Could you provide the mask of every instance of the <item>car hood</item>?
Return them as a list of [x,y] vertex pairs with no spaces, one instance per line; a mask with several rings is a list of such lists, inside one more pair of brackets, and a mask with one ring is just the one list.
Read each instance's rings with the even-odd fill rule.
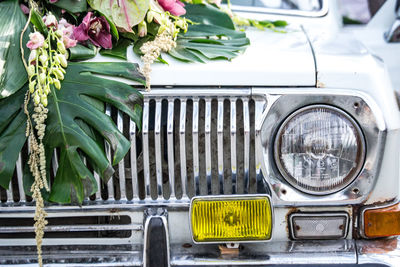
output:
[[[170,64],[156,63],[152,65],[151,82],[151,86],[315,86],[316,82],[316,73],[313,54],[310,44],[303,30],[300,27],[292,26],[284,33],[274,32],[269,30],[262,31],[257,29],[250,29],[246,30],[247,35],[251,43],[244,52],[230,62],[225,60],[216,60],[205,63],[187,63],[179,61],[167,55],[162,57]],[[136,62],[142,65],[140,58],[133,53],[133,49],[128,49],[128,61],[132,62]],[[100,55],[90,61],[106,61]],[[106,60],[111,61],[108,57]]]

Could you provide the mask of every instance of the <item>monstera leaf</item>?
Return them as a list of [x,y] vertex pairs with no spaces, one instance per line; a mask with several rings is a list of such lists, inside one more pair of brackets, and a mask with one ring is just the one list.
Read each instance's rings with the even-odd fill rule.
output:
[[[123,83],[112,80],[101,78],[95,75],[116,76],[144,83],[144,79],[137,70],[138,65],[126,62],[110,63],[81,63],[70,63],[67,69],[67,73],[61,85],[61,90],[52,88],[48,98],[48,117],[46,121],[46,132],[43,142],[45,146],[48,166],[50,166],[51,159],[54,149],[59,150],[59,166],[48,199],[53,202],[67,203],[73,200],[82,202],[85,196],[92,194],[98,189],[92,173],[83,162],[82,158],[84,155],[98,174],[106,181],[114,172],[112,166],[118,163],[125,155],[129,149],[130,143],[119,131],[109,116],[105,115],[101,110],[105,103],[109,103],[130,116],[137,125],[141,126],[142,95],[132,87]],[[25,125],[26,118],[21,107],[25,90],[20,90],[20,92],[0,101],[0,137],[0,185],[7,188],[13,173],[16,159],[25,141]],[[115,152],[111,164],[107,159],[103,148],[104,138]],[[24,188],[29,189],[33,178],[28,170],[24,176]]]
[[177,46],[169,52],[170,55],[180,60],[188,62],[204,62],[208,60],[219,59],[223,59],[230,60],[237,56],[240,52],[244,51],[249,44],[249,40],[244,32],[235,30],[233,23],[228,15],[212,5],[198,4],[200,5],[186,5],[187,13],[186,17],[195,22],[195,25],[190,25],[187,33],[180,35],[176,42]]
[[[59,148],[60,152],[59,166],[50,195],[50,200],[63,203],[71,201],[71,195],[76,197],[80,203],[85,196],[94,193],[97,189],[93,175],[84,164],[81,157],[81,152],[89,159],[93,167],[102,178],[106,180],[111,177],[114,171],[102,148],[102,144],[90,137],[84,129],[77,122],[78,118],[104,137],[114,150],[113,165],[121,161],[129,149],[130,143],[118,130],[110,118],[93,105],[91,101],[87,101],[87,96],[110,104],[129,115],[137,124],[141,126],[141,108],[142,98],[141,94],[130,86],[122,83],[97,77],[92,74],[112,75],[143,82],[143,78],[137,71],[137,65],[130,63],[84,63],[71,63],[67,70],[66,76],[62,84],[61,90],[52,89],[52,93],[49,98],[48,110],[50,110],[47,121],[46,135],[44,141],[45,147],[49,149]],[[87,189],[92,185],[92,190]]]
[[[20,35],[23,28],[26,22],[26,18],[22,12],[17,0],[8,0],[4,1],[0,1],[0,99],[7,97],[21,88],[27,82],[27,75],[21,59],[21,54],[19,45]],[[24,36],[24,43],[26,43],[29,32],[29,28]],[[30,54],[25,46],[25,55]]]
[[149,0],[89,0],[88,2],[93,9],[97,10],[113,21],[116,26],[124,31],[128,32],[132,32],[132,27],[140,23],[144,18],[149,8]]

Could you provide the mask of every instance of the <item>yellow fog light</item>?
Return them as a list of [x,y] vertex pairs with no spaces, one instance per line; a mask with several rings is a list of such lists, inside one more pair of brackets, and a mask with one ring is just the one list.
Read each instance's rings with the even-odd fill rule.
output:
[[221,242],[244,241],[255,241],[268,240],[271,238],[272,222],[272,212],[269,196],[253,196],[249,195],[247,196],[211,197],[197,197],[192,199],[190,214],[191,216],[191,225],[193,240],[196,242]]

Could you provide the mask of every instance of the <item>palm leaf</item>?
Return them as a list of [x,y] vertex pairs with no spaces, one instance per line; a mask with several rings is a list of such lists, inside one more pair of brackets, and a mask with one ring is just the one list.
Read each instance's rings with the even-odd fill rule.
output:
[[223,59],[230,60],[236,57],[240,52],[244,51],[249,44],[249,40],[244,32],[235,30],[233,23],[228,15],[212,5],[198,4],[200,5],[186,5],[187,13],[186,17],[198,24],[190,25],[186,34],[180,34],[177,42],[177,46],[169,52],[170,55],[180,60],[188,62],[205,62],[206,60]]

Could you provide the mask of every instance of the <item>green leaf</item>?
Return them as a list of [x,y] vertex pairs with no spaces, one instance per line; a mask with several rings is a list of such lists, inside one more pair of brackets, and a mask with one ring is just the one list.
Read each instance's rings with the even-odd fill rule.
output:
[[215,25],[210,25],[200,24],[198,25],[190,25],[187,33],[178,37],[176,48],[173,49],[168,53],[172,56],[183,61],[190,62],[205,62],[205,60],[223,59],[230,60],[237,56],[240,52],[244,51],[249,44],[249,40],[244,32],[237,31]]
[[[8,0],[0,2],[0,99],[8,97],[20,89],[26,82],[28,77],[21,58],[20,45],[20,34],[25,25],[27,20],[22,11],[17,0]],[[29,51],[26,47],[30,30],[28,28],[23,38],[23,44],[26,56],[29,56]]]
[[[96,188],[96,183],[92,173],[83,163],[81,155],[85,155],[99,175],[106,180],[113,174],[114,170],[105,155],[103,147],[103,138],[109,142],[114,152],[114,156],[112,160],[113,165],[117,164],[125,155],[129,149],[130,143],[118,130],[111,119],[100,110],[98,101],[111,104],[127,114],[139,125],[141,124],[141,109],[142,97],[140,93],[129,85],[111,80],[101,78],[92,74],[123,77],[144,83],[143,77],[138,73],[136,64],[124,62],[112,63],[93,63],[81,62],[79,63],[70,63],[64,80],[61,85],[61,90],[51,89],[52,93],[48,97],[48,114],[46,132],[44,140],[45,147],[51,151],[57,147],[60,152],[59,166],[50,195],[49,200],[56,202],[67,203],[75,200],[81,203],[84,197],[95,192]],[[103,136],[100,140],[95,136],[96,132]]]
[[[26,140],[25,134],[26,126],[26,116],[23,111],[22,104],[24,101],[24,95],[26,90],[20,90],[8,98],[0,100],[0,177],[0,186],[1,186],[7,189],[14,172],[16,160],[20,151]],[[28,89],[25,86],[24,89]]]
[[229,15],[222,11],[218,8],[212,5],[206,4],[185,4],[186,13],[185,17],[195,22],[208,25],[218,25],[218,26],[234,30],[235,28],[234,24],[232,20]]
[[51,4],[54,5],[60,8],[67,10],[72,13],[81,12],[87,11],[87,2],[83,0],[60,0]]
[[123,30],[127,32],[132,32],[132,27],[140,23],[144,19],[147,12],[149,8],[149,0],[117,0],[119,1],[111,0],[87,0],[92,8],[104,14],[113,21],[118,28]]
[[100,50],[100,54],[103,55],[107,56],[111,56],[124,59],[126,60],[127,58],[127,50],[128,46],[133,42],[130,40],[126,39],[122,38],[124,39],[120,39],[116,45],[114,45],[112,49],[104,49]]
[[74,60],[72,61],[81,60],[86,60],[95,57],[97,53],[97,49],[93,46],[90,48],[87,47],[79,44],[78,44],[74,47],[69,48],[69,60]]
[[43,34],[45,36],[47,36],[48,32],[48,30],[40,14],[39,14],[34,10],[31,11],[32,13],[30,22],[35,26],[37,30]]

